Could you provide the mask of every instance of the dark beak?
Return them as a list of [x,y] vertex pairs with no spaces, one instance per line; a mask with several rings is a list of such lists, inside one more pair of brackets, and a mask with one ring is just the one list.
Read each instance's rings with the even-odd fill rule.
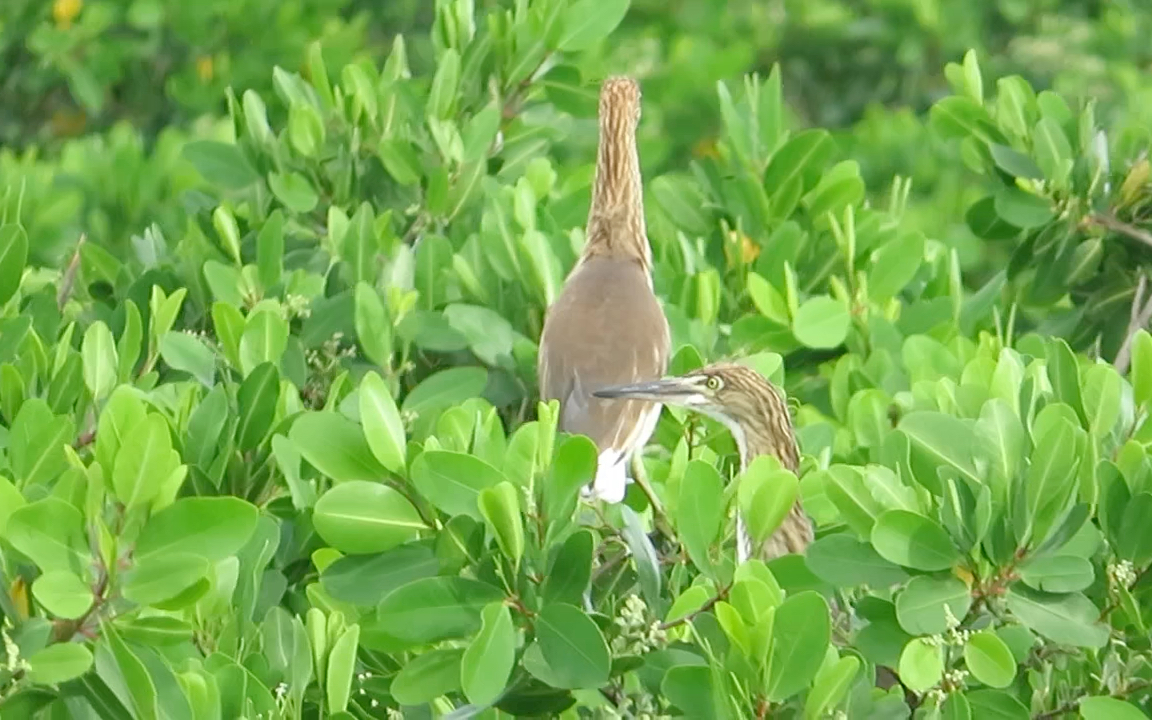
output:
[[689,397],[700,395],[697,387],[692,383],[680,378],[670,378],[624,385],[604,387],[591,393],[596,397],[607,399],[627,399],[644,400],[674,404],[678,401],[682,402]]

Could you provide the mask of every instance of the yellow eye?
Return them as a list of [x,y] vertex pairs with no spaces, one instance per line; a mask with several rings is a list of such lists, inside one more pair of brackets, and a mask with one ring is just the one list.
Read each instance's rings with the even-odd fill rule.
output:
[[723,384],[722,380],[717,376],[709,376],[706,382],[706,387],[713,391],[719,390]]

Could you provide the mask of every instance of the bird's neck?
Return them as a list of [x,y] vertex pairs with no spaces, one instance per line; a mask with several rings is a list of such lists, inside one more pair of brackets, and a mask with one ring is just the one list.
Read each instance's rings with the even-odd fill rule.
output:
[[587,226],[587,241],[583,253],[583,259],[599,256],[639,262],[647,272],[651,265],[651,253],[646,233],[641,176],[634,128],[621,117],[609,117],[601,120],[599,148]]

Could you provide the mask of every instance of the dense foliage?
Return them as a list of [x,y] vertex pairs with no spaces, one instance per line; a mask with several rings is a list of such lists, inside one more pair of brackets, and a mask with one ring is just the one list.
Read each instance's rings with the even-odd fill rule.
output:
[[[320,0],[164,3],[153,0],[17,1],[0,9],[0,107],[0,311],[0,716],[19,718],[575,717],[846,718],[1141,718],[1152,710],[1152,336],[1143,330],[1151,318],[1152,191],[1148,11],[1131,3],[981,1],[957,15],[952,2],[734,1],[720,14],[711,3],[604,0],[402,3]],[[535,361],[542,319],[584,242],[599,82],[609,71],[638,74],[645,90],[640,135],[655,286],[671,323],[676,374],[719,358],[739,358],[786,388],[804,457],[797,475],[764,458],[739,474],[732,437],[712,420],[666,410],[644,461],[662,508],[635,488],[615,507],[578,499],[597,457],[589,439],[556,433],[556,406],[537,403]],[[732,510],[742,506],[763,538],[797,496],[819,527],[808,554],[734,566]],[[900,683],[876,688],[876,668],[890,668]]]

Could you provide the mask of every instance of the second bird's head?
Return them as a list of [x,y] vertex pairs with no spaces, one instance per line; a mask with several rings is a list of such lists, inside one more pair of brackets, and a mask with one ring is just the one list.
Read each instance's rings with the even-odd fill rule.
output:
[[787,407],[781,393],[759,373],[746,366],[733,363],[716,363],[679,376],[650,381],[601,388],[592,394],[602,399],[633,399],[684,407],[708,416],[729,426],[734,424],[745,426],[770,418],[787,417]]

